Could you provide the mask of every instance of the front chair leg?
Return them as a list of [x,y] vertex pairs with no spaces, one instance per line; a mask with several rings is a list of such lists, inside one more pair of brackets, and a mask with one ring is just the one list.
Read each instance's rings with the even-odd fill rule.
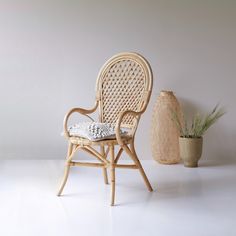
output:
[[[104,181],[105,184],[109,184],[108,183],[107,168],[105,167],[103,167],[103,171]],[[105,149],[103,145],[101,147],[101,155],[105,158],[106,158]]]
[[[57,194],[57,196],[60,196],[63,190],[68,178],[70,167],[70,166],[67,160],[66,161],[66,165],[65,167],[64,174],[59,190]],[[73,145],[70,141],[68,147],[67,159],[69,158],[72,153],[73,147]]]
[[114,151],[114,146],[112,145],[110,146],[111,160],[110,166],[111,170],[110,168],[111,172],[111,206],[114,206],[115,196],[115,167],[114,158],[115,160]]
[[130,154],[132,155],[130,155],[133,160],[138,167],[139,170],[142,176],[147,187],[150,192],[153,191],[152,187],[147,177],[141,164],[138,158],[134,147],[134,143],[131,143],[130,148],[131,146],[131,152]]

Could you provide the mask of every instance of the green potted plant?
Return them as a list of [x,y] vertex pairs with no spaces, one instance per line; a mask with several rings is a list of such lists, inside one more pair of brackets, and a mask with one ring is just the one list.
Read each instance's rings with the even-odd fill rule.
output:
[[180,117],[174,112],[172,112],[172,118],[180,132],[179,143],[180,155],[184,163],[184,167],[198,167],[198,162],[202,154],[203,136],[210,126],[212,126],[219,118],[225,114],[225,111],[217,105],[216,105],[213,110],[204,116],[198,114],[194,115],[191,122],[187,122],[186,116]]

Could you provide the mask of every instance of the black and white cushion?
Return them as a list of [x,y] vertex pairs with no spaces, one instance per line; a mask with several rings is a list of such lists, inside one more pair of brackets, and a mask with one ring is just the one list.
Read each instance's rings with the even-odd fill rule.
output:
[[[70,136],[76,137],[80,137],[88,139],[92,141],[97,141],[107,139],[113,139],[116,137],[115,134],[115,124],[108,123],[88,122],[82,122],[77,124],[76,124],[69,127],[68,130]],[[129,129],[125,128],[121,128],[120,132],[121,136],[127,135],[129,131]]]

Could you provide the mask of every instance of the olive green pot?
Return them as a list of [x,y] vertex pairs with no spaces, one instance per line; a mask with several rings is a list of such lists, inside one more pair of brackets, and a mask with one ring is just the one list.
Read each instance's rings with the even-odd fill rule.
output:
[[189,138],[179,137],[179,141],[180,155],[182,160],[183,160],[185,168],[186,167],[198,167],[198,162],[201,157],[202,153],[203,138],[202,137],[198,138]]

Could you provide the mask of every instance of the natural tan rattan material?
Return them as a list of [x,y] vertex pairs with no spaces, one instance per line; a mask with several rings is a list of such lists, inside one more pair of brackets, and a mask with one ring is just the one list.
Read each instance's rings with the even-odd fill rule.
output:
[[[102,167],[104,176],[104,182],[108,185],[107,168],[110,168],[111,186],[111,205],[114,205],[115,193],[115,168],[127,168],[139,170],[150,192],[152,188],[143,169],[135,151],[134,144],[135,133],[138,125],[139,119],[146,109],[151,95],[153,81],[151,68],[145,58],[138,54],[129,52],[127,53],[121,53],[114,56],[106,62],[100,71],[97,79],[96,88],[96,100],[94,108],[89,110],[80,108],[74,108],[67,113],[64,120],[64,133],[69,142],[68,152],[66,160],[65,173],[57,195],[60,196],[66,183],[71,166],[81,166]],[[116,138],[112,140],[92,141],[78,137],[71,137],[68,132],[67,122],[71,114],[76,112],[93,119],[88,115],[98,110],[99,118],[99,122],[107,122],[115,124]],[[82,150],[97,158],[98,163],[72,161],[75,151]],[[123,151],[127,153],[135,164],[118,164],[118,161]],[[120,127],[126,127],[131,129],[131,133],[124,137],[120,135]],[[119,151],[115,155],[114,146],[119,145]],[[101,148],[99,150],[95,149],[97,145]]]

